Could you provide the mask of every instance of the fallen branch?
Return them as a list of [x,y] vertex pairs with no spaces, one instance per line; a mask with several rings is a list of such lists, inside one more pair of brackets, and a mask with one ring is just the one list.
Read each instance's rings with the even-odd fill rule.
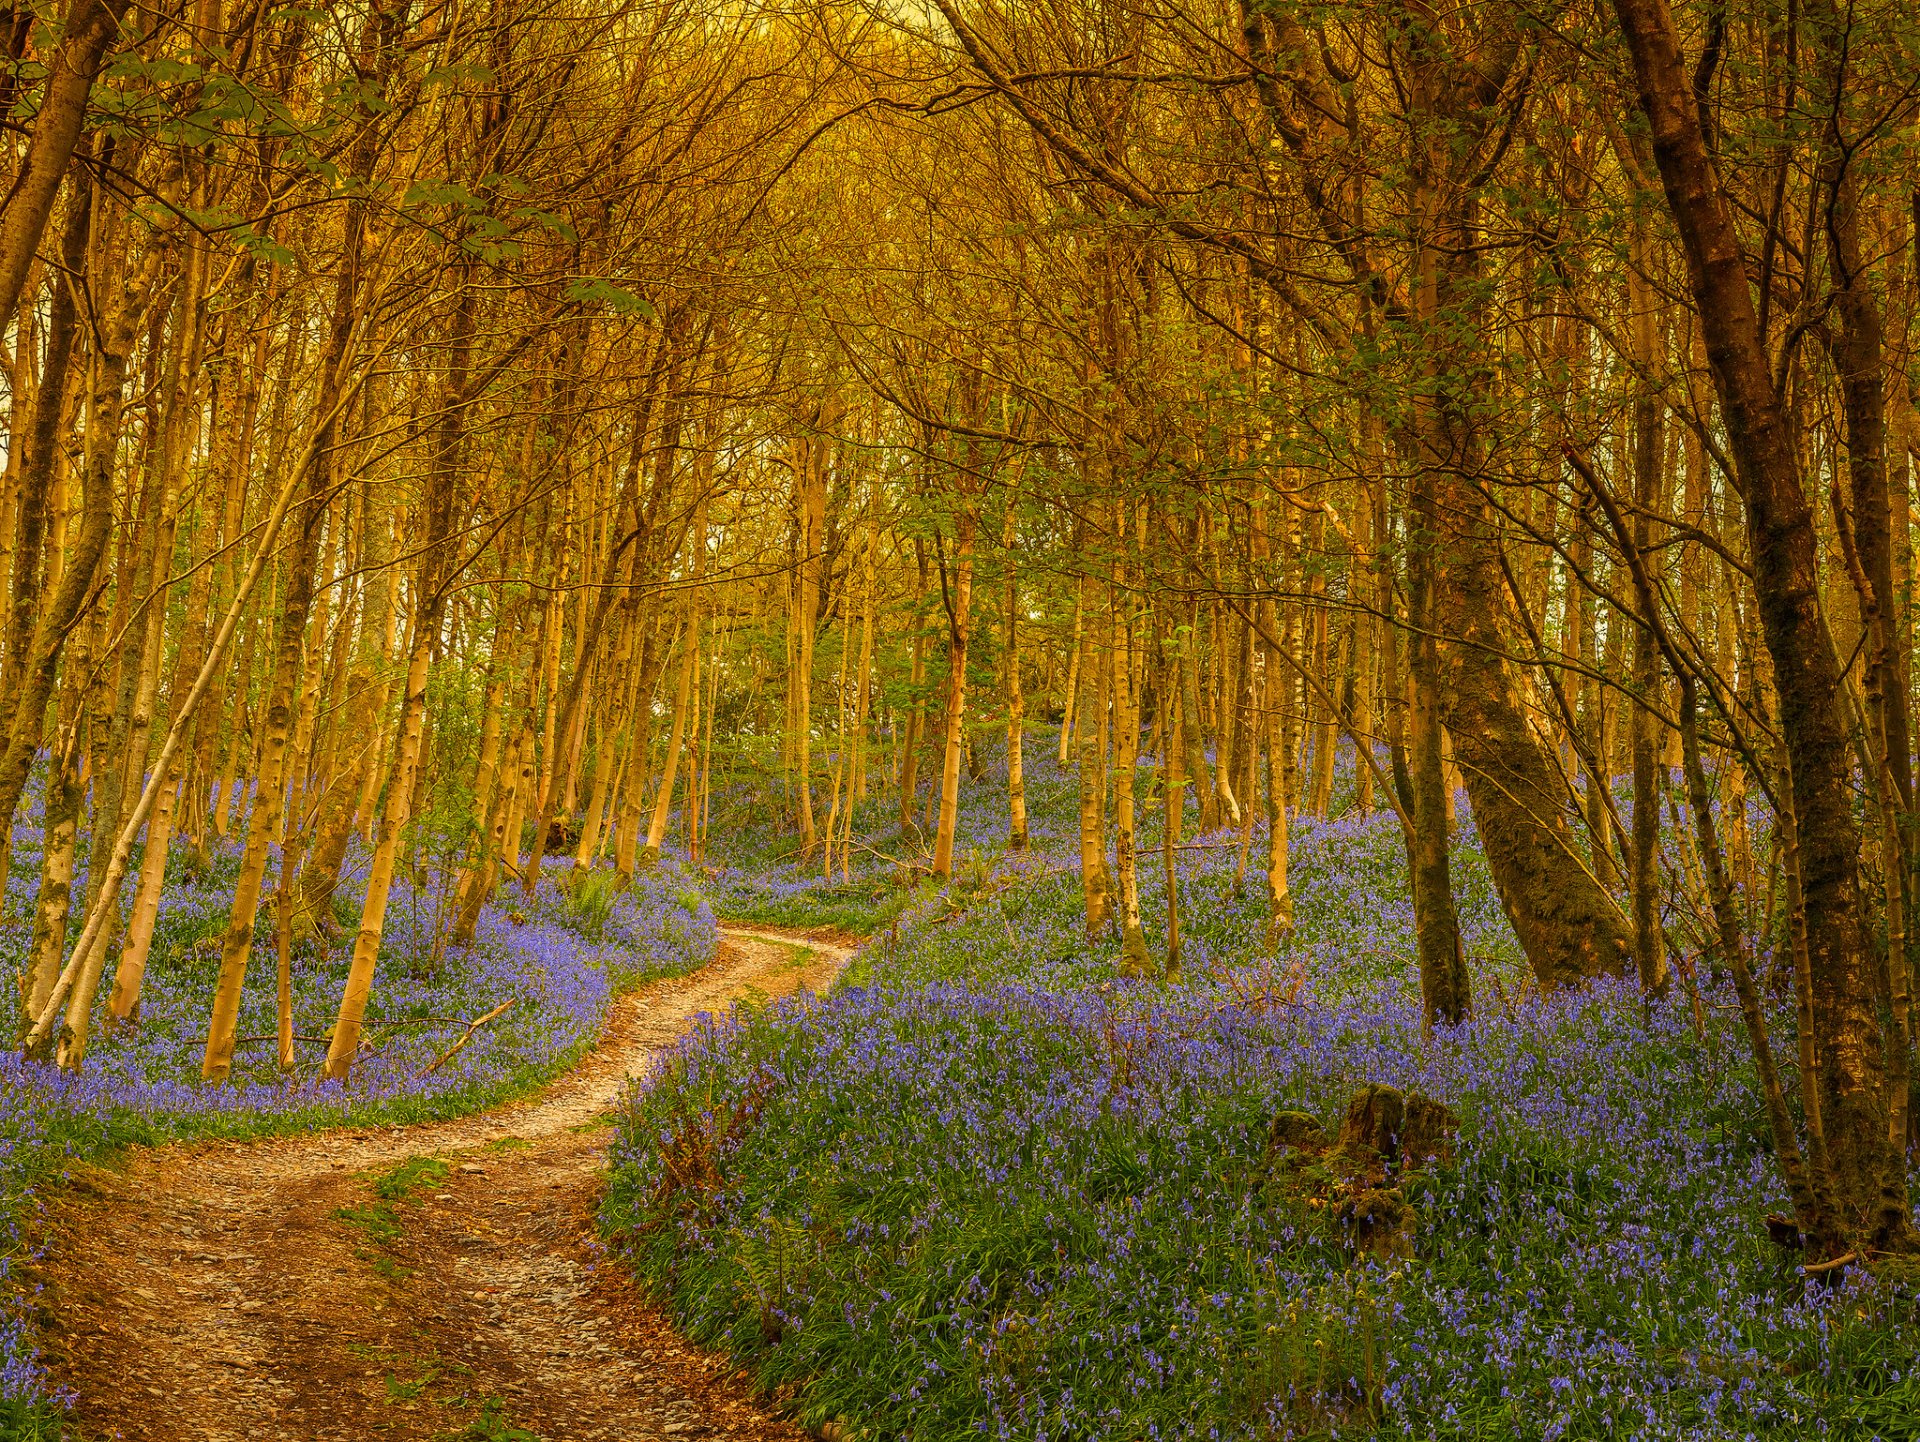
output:
[[468,1044],[472,1037],[480,1028],[509,1010],[514,1004],[514,999],[510,998],[489,1012],[467,1024],[465,1032],[445,1051],[423,1070],[416,1075],[415,1080],[421,1080],[435,1072]]
[[1821,1275],[1838,1269],[1860,1259],[1856,1251],[1848,1251],[1840,1256],[1824,1262],[1804,1265],[1799,1269],[1803,1275]]

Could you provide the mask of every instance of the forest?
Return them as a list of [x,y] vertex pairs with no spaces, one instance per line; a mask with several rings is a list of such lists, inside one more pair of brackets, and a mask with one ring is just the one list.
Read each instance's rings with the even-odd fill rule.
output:
[[0,6],[0,896],[0,1438],[800,1439],[1920,1439],[1920,1093],[1912,991],[1920,902],[1912,493],[1920,447],[1920,13],[1896,0],[395,0],[13,0]]

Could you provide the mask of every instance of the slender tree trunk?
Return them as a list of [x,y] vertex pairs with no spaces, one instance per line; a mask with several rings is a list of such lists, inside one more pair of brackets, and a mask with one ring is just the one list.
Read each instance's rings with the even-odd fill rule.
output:
[[[1641,987],[1652,995],[1667,989],[1667,961],[1659,911],[1661,765],[1658,754],[1658,722],[1651,709],[1659,682],[1659,664],[1652,621],[1635,628],[1633,678],[1638,701],[1631,707],[1633,802],[1631,862],[1635,959]],[[1651,537],[1650,513],[1665,510],[1661,471],[1662,403],[1646,381],[1632,411],[1635,512],[1633,542],[1643,557],[1648,553]],[[1632,348],[1643,375],[1651,377],[1658,362],[1659,338],[1653,289],[1643,276],[1652,259],[1643,217],[1635,219],[1628,284]]]
[[1187,599],[1185,632],[1181,639],[1179,684],[1181,688],[1182,736],[1185,750],[1184,771],[1191,782],[1198,809],[1197,829],[1203,835],[1219,829],[1222,820],[1219,797],[1212,780],[1205,753],[1205,740],[1200,699],[1200,611],[1197,597],[1190,594]]
[[1066,766],[1070,752],[1078,692],[1078,682],[1082,659],[1083,618],[1080,595],[1076,593],[1074,615],[1065,685],[1062,719],[1058,737],[1057,760],[1062,770]]
[[24,455],[11,458],[19,467],[20,487],[4,670],[0,672],[0,732],[9,729],[15,710],[13,699],[22,680],[34,631],[35,612],[43,599],[40,576],[50,500],[61,459],[59,448],[66,412],[77,330],[76,283],[85,268],[91,228],[93,188],[85,184],[76,189],[62,234],[61,269],[54,276],[47,319],[44,362],[30,422],[24,436]]
[[1025,790],[1023,743],[1025,704],[1020,649],[1019,596],[1014,551],[1015,532],[1013,507],[1010,499],[1003,539],[1003,554],[1006,564],[1004,657],[1007,718],[1008,783],[1010,819],[1009,847],[1015,851],[1025,851],[1030,843]]
[[682,626],[679,644],[681,652],[675,685],[673,716],[659,783],[641,857],[643,863],[651,864],[658,861],[670,817],[672,801],[688,736],[689,713],[698,647],[699,612],[691,609]]
[[[916,836],[918,828],[914,813],[918,787],[919,756],[924,726],[925,710],[923,695],[925,684],[927,639],[925,626],[917,627],[913,639],[909,679],[910,703],[900,765],[899,796],[900,831],[903,837]],[[929,580],[927,562],[923,543],[915,537],[915,551],[919,574],[919,596],[927,593]]]
[[359,1050],[365,1010],[372,988],[396,864],[414,790],[415,770],[419,763],[426,708],[426,688],[432,651],[428,605],[422,605],[420,618],[416,621],[392,767],[388,778],[379,839],[373,852],[359,929],[322,1073],[328,1080],[347,1081]]
[[246,843],[221,952],[221,963],[203,1058],[203,1080],[223,1081],[229,1073],[239,1008],[270,849],[280,826],[286,794],[285,776],[294,697],[299,684],[298,673],[305,648],[304,627],[312,592],[312,569],[316,559],[319,515],[327,484],[323,447],[315,447],[309,460],[300,525],[287,559],[288,579],[275,640],[275,663],[263,721],[264,737]]
[[[1289,874],[1289,825],[1285,768],[1286,740],[1281,722],[1293,683],[1293,668],[1284,664],[1281,657],[1263,653],[1260,711],[1266,736],[1268,848],[1266,867],[1269,913],[1266,944],[1273,948],[1293,930],[1293,906]],[[1273,595],[1263,591],[1255,605],[1262,653],[1272,650],[1266,638],[1280,634]],[[1251,535],[1252,559],[1256,570],[1264,569],[1268,558],[1268,534],[1263,507],[1255,503]],[[1247,798],[1250,808],[1257,800],[1257,790]]]
[[1228,645],[1225,611],[1217,605],[1213,608],[1211,631],[1217,685],[1214,734],[1215,742],[1214,791],[1225,824],[1240,826],[1243,811],[1233,788],[1235,746],[1234,727],[1243,680],[1234,671],[1239,649]]
[[[346,371],[358,317],[366,224],[366,200],[357,198],[347,205],[327,339],[321,355],[314,439],[304,457],[304,487],[294,539],[285,562],[285,580],[274,650],[275,659],[263,719],[262,750],[246,847],[222,946],[221,964],[203,1058],[202,1075],[208,1081],[224,1081],[230,1071],[236,1024],[269,849],[280,828],[285,800],[294,704],[298,698],[322,527],[331,484],[340,414],[346,401]],[[366,18],[360,49],[372,68],[374,47],[379,47],[382,80],[391,61],[392,20],[376,5]],[[354,176],[370,175],[380,138],[379,126],[368,122],[353,148],[347,169]]]
[[[1369,418],[1363,423],[1370,469],[1355,508],[1354,546],[1349,568],[1350,586],[1358,585],[1357,604],[1353,613],[1350,665],[1355,684],[1351,712],[1357,752],[1363,746],[1371,756],[1379,729],[1376,687],[1381,631],[1379,612],[1385,609],[1385,568],[1380,564],[1379,549],[1385,532],[1383,487],[1374,468],[1378,467],[1380,442],[1377,424]],[[1356,756],[1356,803],[1362,817],[1372,815],[1376,805],[1374,768]]]
[[45,1011],[61,969],[71,909],[71,888],[84,786],[80,774],[80,759],[85,751],[84,681],[92,648],[83,634],[70,661],[71,668],[61,690],[61,744],[50,759],[44,819],[42,865],[26,969],[21,978],[26,1025]]
[[1144,935],[1137,864],[1136,817],[1137,761],[1140,721],[1134,671],[1134,617],[1124,561],[1116,560],[1110,669],[1113,683],[1115,868],[1120,897],[1121,975],[1146,978],[1154,968]]
[[[1112,886],[1106,862],[1105,831],[1106,789],[1106,727],[1101,723],[1106,709],[1108,688],[1103,673],[1105,659],[1111,657],[1111,647],[1098,645],[1088,638],[1080,670],[1076,719],[1079,771],[1079,830],[1086,931],[1090,940],[1105,936],[1112,924]],[[1080,579],[1081,609],[1087,621],[1087,631],[1097,638],[1102,621],[1098,579],[1085,572]]]
[[654,696],[668,654],[660,641],[661,622],[657,619],[649,622],[642,646],[640,673],[636,684],[629,752],[631,759],[626,779],[615,847],[616,869],[622,877],[632,877],[644,832],[646,787],[650,778]]
[[966,672],[971,634],[971,597],[978,516],[970,500],[963,503],[958,522],[955,565],[952,583],[950,629],[940,806],[936,828],[933,874],[938,882],[951,880],[954,844],[960,801],[960,770],[963,757],[965,708],[967,696]]
[[[615,828],[619,821],[616,809],[620,793],[622,742],[626,727],[625,705],[616,699],[599,725],[588,789],[588,801],[581,819],[580,836],[575,850],[574,869],[580,872],[591,868],[599,851],[604,820],[611,814]],[[606,694],[620,699],[628,695],[634,681],[636,629],[629,607],[629,619],[620,626],[620,637],[611,665]]]
[[823,591],[826,494],[826,448],[824,435],[812,435],[796,477],[800,545],[795,606],[794,736],[796,777],[795,816],[803,855],[811,856],[819,843],[812,794],[812,691],[816,629]]
[[500,781],[493,794],[487,818],[487,839],[474,883],[459,895],[456,921],[450,940],[452,945],[465,947],[472,944],[484,906],[492,894],[502,859],[509,849],[510,830],[520,810],[519,802],[523,765],[522,755],[523,735],[516,735],[506,748],[500,772]]
[[[0,671],[0,733],[10,750],[13,731],[25,720],[32,729],[33,745],[27,754],[29,767],[38,744],[40,715],[23,716],[19,703],[36,639],[35,614],[51,594],[60,592],[58,545],[49,557],[44,586],[39,574],[48,526],[48,513],[62,459],[59,444],[65,418],[77,329],[76,284],[85,267],[91,227],[93,187],[77,186],[62,235],[62,268],[54,279],[46,329],[46,347],[38,394],[26,433],[24,456],[8,458],[19,468],[20,482],[11,600],[4,666]],[[11,860],[13,807],[17,806],[18,788],[13,788],[11,805],[0,811],[0,894],[4,891]],[[51,678],[47,690],[39,693],[38,706],[45,709]]]
[[1181,974],[1181,931],[1178,874],[1178,856],[1183,837],[1185,776],[1184,771],[1185,738],[1180,686],[1177,679],[1181,666],[1181,650],[1170,650],[1163,635],[1158,650],[1161,660],[1160,682],[1156,690],[1160,729],[1164,739],[1161,751],[1161,775],[1164,806],[1163,869],[1166,915],[1166,962],[1164,972],[1167,981],[1177,981]]

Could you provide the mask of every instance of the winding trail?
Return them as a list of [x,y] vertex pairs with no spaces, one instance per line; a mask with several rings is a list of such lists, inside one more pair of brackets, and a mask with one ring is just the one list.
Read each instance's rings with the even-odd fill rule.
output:
[[[721,1010],[749,991],[769,996],[825,987],[849,955],[841,944],[727,927],[715,959],[694,975],[651,984],[617,1001],[599,1046],[536,1097],[473,1117],[423,1126],[355,1129],[253,1142],[180,1144],[138,1153],[126,1173],[83,1168],[53,1205],[51,1253],[42,1270],[49,1351],[86,1437],[166,1442],[263,1442],[267,1439],[472,1439],[476,1442],[643,1442],[681,1438],[800,1439],[799,1428],[770,1414],[741,1378],[682,1339],[593,1244],[592,1221],[610,1104],[626,1081],[700,1013]],[[395,1206],[402,1233],[383,1248],[337,1213],[374,1201],[368,1178],[418,1154],[445,1158],[449,1174]]]

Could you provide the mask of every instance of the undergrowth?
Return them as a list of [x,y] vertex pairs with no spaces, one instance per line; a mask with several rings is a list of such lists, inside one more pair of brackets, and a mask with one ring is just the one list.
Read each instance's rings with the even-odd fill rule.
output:
[[[1760,1219],[1784,1204],[1730,995],[1703,976],[1697,1011],[1686,997],[1650,1006],[1630,987],[1542,997],[1531,987],[1463,811],[1454,869],[1478,1009],[1468,1025],[1430,1035],[1421,1028],[1402,846],[1390,814],[1295,824],[1295,933],[1278,949],[1265,946],[1257,828],[1245,878],[1238,835],[1206,838],[1179,858],[1187,980],[1178,988],[1119,981],[1116,941],[1084,936],[1066,786],[1045,777],[1034,851],[1017,857],[990,841],[997,797],[967,800],[981,865],[942,893],[901,882],[904,909],[823,1003],[764,1007],[695,1032],[637,1089],[625,1111],[602,1222],[611,1240],[696,1340],[725,1348],[812,1425],[837,1418],[875,1438],[1399,1438],[1438,1442],[1583,1439],[1920,1439],[1920,1288],[1888,1273],[1809,1281],[1768,1239]],[[1398,1180],[1413,1239],[1406,1253],[1370,1253],[1320,1192],[1285,1183],[1271,1127],[1293,1109],[1333,1126],[1353,1089],[1372,1082],[1419,1090],[1454,1108],[1461,1132],[1450,1160]],[[1159,868],[1141,877],[1155,950],[1164,946]],[[803,918],[806,887],[788,877],[785,904]]]

